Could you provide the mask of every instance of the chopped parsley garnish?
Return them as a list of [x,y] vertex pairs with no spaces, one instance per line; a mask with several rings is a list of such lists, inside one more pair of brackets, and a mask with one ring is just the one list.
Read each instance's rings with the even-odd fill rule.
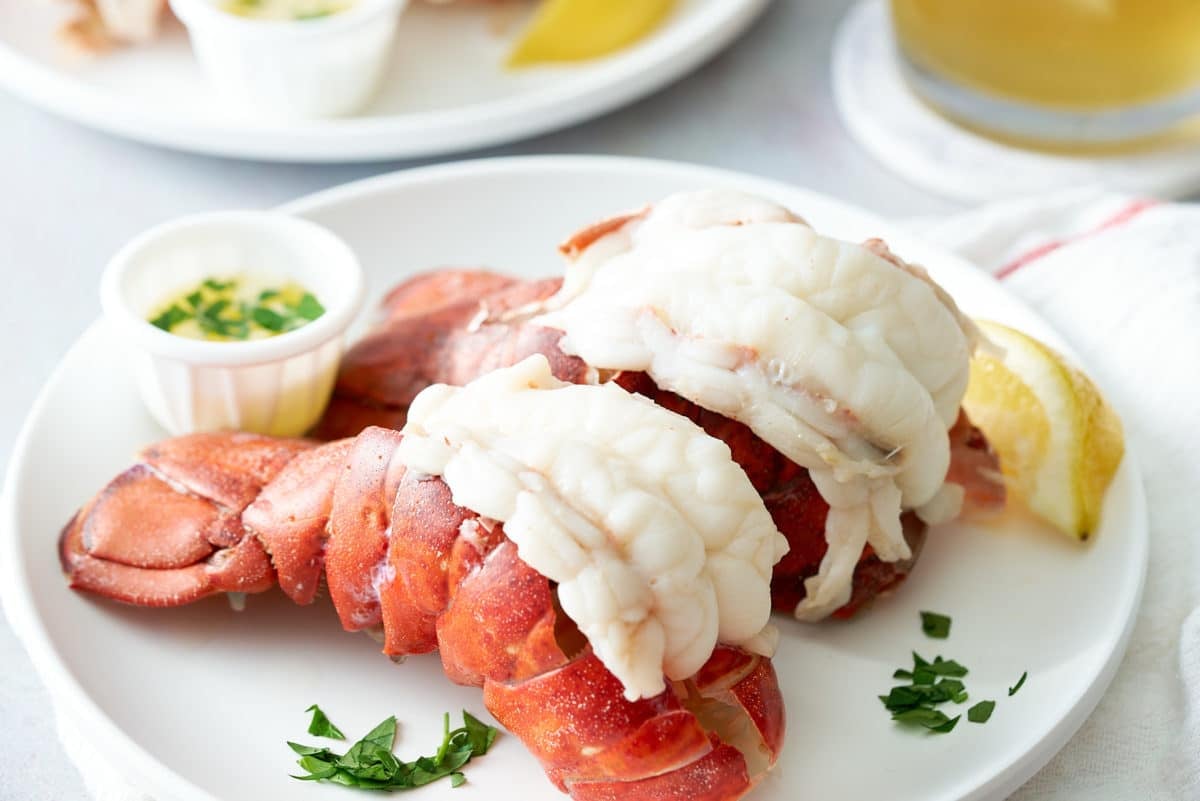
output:
[[952,718],[934,707],[949,702],[960,704],[966,701],[968,696],[963,683],[959,678],[967,674],[967,669],[955,661],[936,656],[932,662],[913,651],[913,669],[896,669],[893,678],[910,680],[910,685],[899,685],[892,688],[887,695],[878,697],[897,723],[917,725],[935,733],[948,733],[953,730],[961,716]]
[[895,713],[892,718],[896,722],[915,724],[937,733],[948,733],[953,730],[961,716],[950,718],[940,711],[930,708],[922,708],[918,707]]
[[307,730],[309,734],[333,739],[344,740],[345,736],[328,718],[318,705],[314,704],[304,711],[312,713],[312,718]]
[[967,712],[968,720],[973,723],[985,723],[990,718],[995,707],[995,701],[989,700],[983,700],[971,707]]
[[896,712],[923,706],[930,706],[949,701],[962,702],[955,700],[960,697],[965,698],[963,683],[953,679],[943,679],[936,684],[926,685],[897,686],[892,688],[887,696],[880,696],[880,699],[889,711]]
[[[384,790],[412,789],[448,777],[452,787],[459,787],[467,780],[460,769],[474,757],[485,755],[498,733],[496,729],[483,723],[464,710],[462,727],[450,731],[448,713],[443,718],[443,741],[434,756],[422,756],[412,762],[403,762],[392,753],[397,725],[395,716],[387,718],[341,756],[328,749],[288,742],[289,747],[300,756],[298,763],[307,773],[293,778],[306,781],[330,781],[350,787]],[[315,705],[308,710],[316,710],[309,730],[312,734],[318,715],[337,732]]]
[[950,719],[945,723],[939,726],[935,726],[931,730],[937,733],[949,733],[955,728],[961,716],[955,716],[954,718]]
[[967,675],[968,669],[953,660],[944,660],[939,655],[928,668],[935,674],[941,676],[962,677]]
[[[893,679],[907,680],[910,684],[893,686],[887,695],[877,696],[896,722],[921,727],[933,733],[950,733],[962,716],[951,717],[936,707],[946,703],[963,704],[970,698],[962,680],[969,672],[967,668],[953,659],[946,659],[939,655],[930,661],[914,651],[912,668],[899,668],[892,673]],[[947,638],[950,630],[950,617],[922,610],[922,630],[930,637]],[[967,709],[967,717],[970,722],[983,724],[989,720],[994,711],[995,700],[983,700]],[[1024,672],[1016,684],[1007,691],[1010,697],[1020,689],[1028,675]]]
[[257,291],[245,286],[246,282],[238,278],[218,279],[208,278],[187,294],[182,294],[149,318],[150,323],[169,333],[192,338],[225,341],[265,338],[295,330],[322,316],[326,310],[312,293],[293,283]]
[[930,611],[921,611],[922,628],[924,632],[928,637],[938,639],[945,639],[949,636],[951,625],[951,617]]

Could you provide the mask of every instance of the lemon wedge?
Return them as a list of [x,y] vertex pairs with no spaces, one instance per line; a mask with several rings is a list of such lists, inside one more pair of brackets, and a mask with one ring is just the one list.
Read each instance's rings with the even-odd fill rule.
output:
[[676,0],[545,0],[527,29],[508,57],[508,66],[525,66],[538,63],[585,60],[606,55],[632,44],[653,32],[673,10]]
[[1035,514],[1068,535],[1085,541],[1097,528],[1104,494],[1125,454],[1121,421],[1089,378],[1067,363],[1060,354],[1027,335],[1000,324],[980,321],[979,325],[989,339],[1004,350],[1003,358],[982,351],[972,360],[968,387],[963,405],[972,421],[981,429],[995,449],[1010,490]]

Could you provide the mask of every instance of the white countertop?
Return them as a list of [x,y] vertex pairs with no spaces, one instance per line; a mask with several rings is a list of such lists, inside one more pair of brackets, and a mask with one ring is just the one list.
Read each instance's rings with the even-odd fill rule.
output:
[[[122,141],[61,121],[0,92],[0,276],[0,357],[4,378],[0,401],[0,468],[6,468],[16,434],[38,390],[74,339],[98,313],[97,282],[105,261],[124,241],[147,227],[180,214],[229,207],[266,207],[341,183],[426,162],[394,162],[336,166],[267,165],[181,154]],[[697,162],[754,173],[812,188],[886,215],[909,216],[948,212],[957,206],[907,185],[875,163],[847,136],[834,110],[829,85],[829,48],[834,30],[850,0],[777,0],[760,21],[729,50],[683,81],[626,109],[564,131],[501,148],[465,154],[461,158],[542,153],[606,153]],[[47,695],[7,624],[0,619],[0,707],[5,713],[0,732],[0,801],[82,801],[87,798],[80,780],[57,743]]]

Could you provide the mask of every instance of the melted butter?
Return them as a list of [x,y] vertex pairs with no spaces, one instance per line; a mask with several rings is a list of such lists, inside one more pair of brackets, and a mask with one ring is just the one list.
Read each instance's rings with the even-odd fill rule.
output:
[[320,317],[325,310],[313,294],[297,283],[273,283],[245,275],[210,277],[158,305],[147,318],[151,324],[171,334],[193,339],[228,342],[264,339],[293,331]]
[[302,21],[323,18],[346,10],[354,4],[351,0],[224,0],[220,6],[222,10],[235,15],[254,19],[276,21]]

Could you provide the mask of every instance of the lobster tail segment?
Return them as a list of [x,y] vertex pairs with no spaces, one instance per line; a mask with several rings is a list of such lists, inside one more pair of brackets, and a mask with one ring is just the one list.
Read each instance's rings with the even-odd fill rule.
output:
[[726,447],[690,421],[616,386],[577,386],[557,380],[547,359],[535,357],[460,389],[439,385],[416,399],[405,433],[370,427],[355,438],[323,445],[229,433],[182,437],[152,446],[73,518],[59,544],[71,586],[139,606],[174,606],[221,592],[258,592],[277,583],[297,603],[310,603],[323,578],[344,629],[381,629],[384,653],[396,657],[438,650],[449,679],[482,688],[488,710],[535,753],[554,785],[578,799],[723,801],[741,796],[774,764],[782,746],[785,710],[769,657],[777,634],[769,622],[771,569],[786,547],[759,496]]
[[771,661],[735,648],[718,647],[705,670],[711,678],[719,675],[723,690],[698,686],[695,680],[676,681],[658,696],[632,701],[623,698],[620,684],[590,652],[536,678],[511,682],[489,681],[483,686],[488,709],[537,756],[556,785],[577,799],[635,798],[656,801],[684,796],[711,801],[741,797],[775,764],[782,746],[785,728],[784,709]]
[[244,434],[202,434],[168,440],[145,449],[138,464],[118,476],[70,521],[60,536],[60,559],[73,587],[142,606],[177,606],[222,592],[260,593],[275,584],[276,574],[262,539],[247,535],[242,513],[295,458],[313,447],[312,443]]

